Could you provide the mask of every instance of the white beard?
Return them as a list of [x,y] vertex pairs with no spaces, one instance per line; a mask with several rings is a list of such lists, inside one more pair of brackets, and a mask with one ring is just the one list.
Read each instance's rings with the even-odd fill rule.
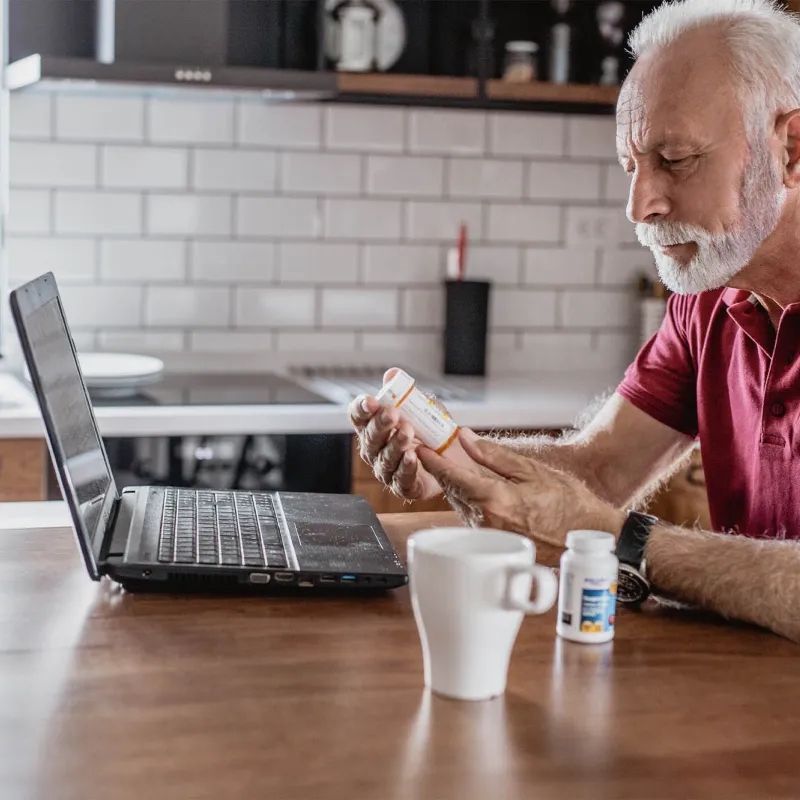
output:
[[[679,294],[694,294],[724,287],[748,264],[762,243],[772,232],[777,224],[786,196],[786,192],[765,141],[752,147],[752,154],[746,167],[741,190],[741,222],[738,228],[722,234],[713,234],[700,227],[665,220],[652,223],[640,223],[636,225],[636,233],[640,243],[653,251],[660,278],[670,290]],[[694,241],[698,250],[687,264],[661,252],[661,247]]]

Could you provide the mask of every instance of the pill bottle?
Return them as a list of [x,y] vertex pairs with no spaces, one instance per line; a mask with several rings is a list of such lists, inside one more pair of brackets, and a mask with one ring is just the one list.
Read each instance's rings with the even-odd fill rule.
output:
[[581,643],[600,643],[610,641],[614,635],[618,567],[618,560],[615,554],[615,538],[611,533],[589,530],[574,530],[567,534],[566,543],[567,549],[561,558],[557,632],[562,638]]
[[451,417],[439,407],[416,386],[415,379],[400,369],[393,378],[385,384],[375,397],[383,406],[393,406],[399,409],[400,416],[414,428],[416,436],[423,444],[441,455],[458,440],[459,427]]

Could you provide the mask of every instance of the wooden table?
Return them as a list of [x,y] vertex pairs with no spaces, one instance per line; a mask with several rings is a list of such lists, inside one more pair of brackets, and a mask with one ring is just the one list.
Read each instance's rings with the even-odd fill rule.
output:
[[[71,536],[38,530],[24,534],[0,534],[0,796],[5,800],[181,799],[294,798],[437,798],[570,798],[800,798],[800,647],[764,632],[678,612],[621,613],[615,643],[597,648],[566,643],[555,637],[555,612],[525,620],[514,652],[506,696],[490,702],[461,703],[430,696],[423,688],[420,648],[406,590],[373,599],[180,598],[123,594],[87,579]],[[402,555],[407,533],[450,516],[390,515],[383,520]]]

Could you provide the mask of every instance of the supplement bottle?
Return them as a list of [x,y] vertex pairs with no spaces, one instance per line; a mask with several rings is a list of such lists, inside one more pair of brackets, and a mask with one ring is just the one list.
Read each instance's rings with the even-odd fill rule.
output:
[[575,530],[568,533],[566,541],[567,549],[561,559],[557,632],[559,636],[576,642],[587,643],[600,643],[612,640],[614,633],[617,587],[618,560],[615,554],[615,537],[610,533],[587,530]]

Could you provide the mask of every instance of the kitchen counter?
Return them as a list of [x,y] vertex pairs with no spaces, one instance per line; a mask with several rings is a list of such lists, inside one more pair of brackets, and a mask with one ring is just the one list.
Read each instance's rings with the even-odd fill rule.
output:
[[[563,372],[481,378],[446,378],[449,382],[470,390],[471,400],[448,403],[449,411],[460,424],[477,429],[517,429],[562,428],[571,425],[592,400],[614,388],[621,376],[604,371],[569,374]],[[122,406],[96,408],[96,415],[103,436],[154,436],[204,434],[208,435],[318,433],[345,433],[351,430],[344,404],[332,403],[328,405],[285,405],[153,406],[148,407]],[[43,425],[35,399],[26,385],[8,373],[0,373],[0,438],[27,438],[44,436]]]

